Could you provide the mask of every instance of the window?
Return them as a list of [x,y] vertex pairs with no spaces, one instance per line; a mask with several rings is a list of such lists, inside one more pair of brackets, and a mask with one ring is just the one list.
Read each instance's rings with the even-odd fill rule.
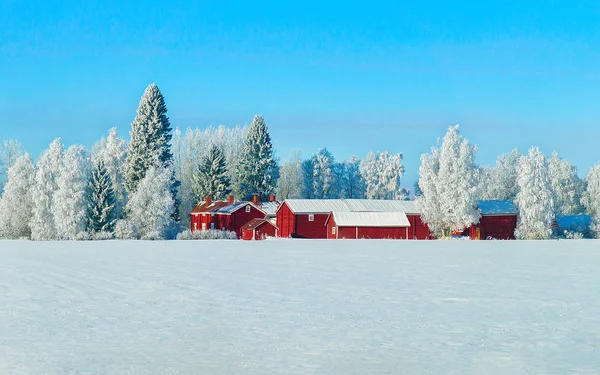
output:
[[205,231],[206,229],[206,223],[202,223],[202,230]]
[[246,213],[248,213],[252,210],[251,209],[250,205],[247,205],[245,209]]
[[211,224],[211,229],[215,229],[215,224],[213,221]]
[[308,220],[309,222],[313,222],[314,220],[314,214],[310,214],[309,216],[308,214]]
[[194,226],[194,231],[195,231],[199,230],[197,228],[198,226],[196,222],[195,222],[193,226]]
[[335,235],[336,233],[336,227],[332,227],[332,235]]

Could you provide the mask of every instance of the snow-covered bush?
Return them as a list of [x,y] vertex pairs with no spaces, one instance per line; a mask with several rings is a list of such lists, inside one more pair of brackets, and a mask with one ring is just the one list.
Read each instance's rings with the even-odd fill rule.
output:
[[211,230],[199,231],[193,231],[187,230],[182,232],[177,235],[177,240],[216,240],[221,239],[234,240],[238,239],[236,233],[232,231]]
[[140,239],[148,241],[148,240],[152,241],[163,240],[165,239],[164,234],[158,231],[152,231],[147,233]]
[[115,230],[114,234],[115,238],[123,240],[135,240],[140,238],[139,228],[133,222],[126,220],[118,220],[115,226]]
[[564,238],[567,239],[584,239],[584,234],[580,232],[574,232],[567,230],[565,230],[564,233]]
[[110,232],[102,231],[101,232],[97,232],[92,234],[91,237],[92,240],[97,241],[111,240],[114,239],[114,234]]
[[90,233],[85,231],[81,231],[77,233],[74,236],[67,239],[73,240],[80,241],[88,241],[92,239],[92,237]]

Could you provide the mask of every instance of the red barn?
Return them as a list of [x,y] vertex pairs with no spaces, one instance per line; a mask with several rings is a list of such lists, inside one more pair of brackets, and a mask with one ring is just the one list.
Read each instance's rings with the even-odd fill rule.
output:
[[332,212],[327,221],[327,238],[332,239],[408,239],[410,223],[406,215],[401,212]]
[[421,211],[416,201],[380,200],[348,199],[313,200],[304,199],[292,199],[283,201],[277,212],[277,221],[278,233],[279,237],[310,238],[327,238],[329,233],[326,223],[331,212],[389,212],[404,213],[409,221],[408,234],[408,239],[428,239],[430,235],[429,229],[421,220]]
[[242,227],[251,220],[257,218],[265,218],[266,213],[252,202],[236,202],[233,196],[229,196],[228,201],[217,201],[213,202],[211,198],[207,197],[205,202],[198,205],[191,213],[191,231],[212,229],[234,231],[240,239],[242,236]]
[[277,229],[276,227],[270,220],[257,218],[252,220],[243,226],[242,231],[242,240],[262,240],[268,237],[275,237]]
[[502,240],[511,239],[515,239],[514,232],[517,225],[518,210],[511,200],[483,200],[477,202],[477,206],[482,215],[479,223],[472,226],[469,229],[470,239],[498,239]]

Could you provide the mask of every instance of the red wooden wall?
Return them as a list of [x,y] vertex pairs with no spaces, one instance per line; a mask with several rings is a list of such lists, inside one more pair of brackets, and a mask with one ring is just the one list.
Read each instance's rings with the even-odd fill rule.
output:
[[470,228],[470,233],[471,239],[477,239],[476,229],[480,228],[480,239],[484,240],[490,237],[496,239],[506,240],[507,239],[515,239],[514,232],[517,225],[517,215],[508,215],[504,216],[483,216],[478,224],[474,225]]
[[291,236],[299,238],[303,238],[322,239],[327,238],[327,228],[325,224],[329,214],[314,214],[314,221],[309,221],[309,214],[296,214],[295,217],[295,233]]
[[279,229],[278,234],[279,237],[287,238],[291,236],[295,233],[295,216],[293,212],[289,208],[285,201],[277,212],[277,225]]
[[420,215],[406,215],[410,222],[409,235],[408,239],[417,239],[422,240],[431,238],[431,234],[429,229],[427,225],[422,222]]

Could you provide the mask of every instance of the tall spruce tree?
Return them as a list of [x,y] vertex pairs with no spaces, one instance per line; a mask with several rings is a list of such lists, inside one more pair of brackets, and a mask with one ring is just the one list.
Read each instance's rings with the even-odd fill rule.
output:
[[[149,168],[153,166],[171,169],[173,163],[170,143],[172,138],[171,127],[164,98],[157,85],[153,83],[146,88],[140,102],[136,116],[133,122],[130,134],[131,138],[127,153],[124,173],[126,190],[128,194],[133,194]],[[171,192],[173,199],[177,199],[179,184],[173,173],[171,185]],[[179,214],[177,209],[173,212],[172,219],[178,222]]]
[[104,160],[98,158],[94,163],[89,186],[88,229],[91,233],[106,232],[113,232],[117,216],[116,203],[116,198],[111,177],[105,166]]
[[240,159],[239,163],[236,170],[236,175],[238,183],[237,189],[240,196],[244,199],[250,199],[254,194],[258,194],[264,199],[275,190],[279,174],[279,170],[277,162],[274,156],[274,152],[269,133],[266,124],[261,116],[256,115],[249,127]]
[[216,200],[224,199],[231,191],[231,181],[228,173],[226,160],[224,155],[220,148],[213,144],[210,147],[208,152],[201,160],[193,177],[193,190],[196,198],[196,202],[202,201],[205,197],[210,196]]

